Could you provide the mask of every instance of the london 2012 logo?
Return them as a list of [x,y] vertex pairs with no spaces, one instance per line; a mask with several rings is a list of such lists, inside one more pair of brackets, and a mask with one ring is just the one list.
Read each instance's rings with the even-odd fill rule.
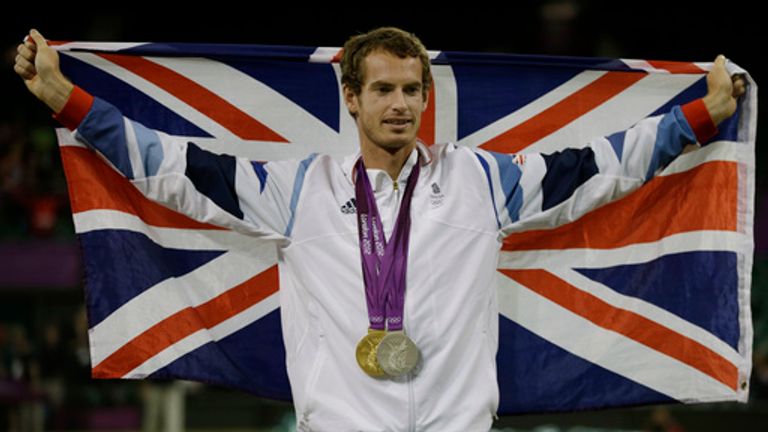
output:
[[440,187],[435,181],[431,185],[430,203],[433,209],[442,206],[444,202],[445,196],[442,192]]

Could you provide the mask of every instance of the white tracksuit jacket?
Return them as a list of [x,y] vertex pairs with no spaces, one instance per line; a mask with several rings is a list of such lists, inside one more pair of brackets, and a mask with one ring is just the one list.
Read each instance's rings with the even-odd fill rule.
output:
[[[588,147],[546,155],[531,154],[512,156],[447,144],[417,147],[397,179],[403,186],[420,151],[422,168],[412,199],[412,221],[404,316],[404,329],[420,349],[423,360],[414,373],[402,379],[374,379],[365,374],[356,364],[355,347],[368,328],[354,201],[353,165],[358,156],[353,154],[340,163],[327,156],[313,155],[303,160],[260,163],[225,155],[214,155],[185,140],[152,131],[122,116],[116,108],[99,99],[94,99],[78,88],[57,118],[75,132],[79,139],[98,151],[148,197],[198,220],[223,226],[254,236],[254,241],[273,241],[278,249],[282,325],[287,367],[300,431],[488,431],[499,401],[495,359],[498,342],[498,319],[496,290],[496,265],[502,237],[522,225],[550,226],[573,220],[593,208],[638,187],[680,152],[684,144],[708,138],[716,130],[700,100],[672,110],[669,114],[643,120],[629,130],[592,142]],[[397,188],[383,170],[368,170],[387,236],[391,231],[404,188]]]

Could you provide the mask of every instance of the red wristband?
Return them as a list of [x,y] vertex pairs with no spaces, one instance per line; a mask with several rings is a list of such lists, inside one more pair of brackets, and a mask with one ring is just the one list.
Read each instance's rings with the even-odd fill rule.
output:
[[63,109],[58,113],[53,113],[53,118],[69,129],[74,130],[78,127],[90,110],[94,99],[91,95],[79,87],[75,85]]
[[718,128],[714,123],[702,99],[698,99],[681,106],[681,108],[686,119],[693,130],[698,143],[704,144],[718,133]]

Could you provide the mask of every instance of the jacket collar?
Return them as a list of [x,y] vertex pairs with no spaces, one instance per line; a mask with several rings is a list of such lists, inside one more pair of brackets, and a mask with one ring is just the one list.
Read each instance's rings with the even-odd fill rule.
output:
[[[412,168],[416,162],[417,154],[423,171],[424,167],[432,162],[432,156],[430,150],[422,141],[418,140],[416,147],[406,161],[399,175],[398,181],[405,179],[409,176]],[[347,155],[342,162],[342,166],[345,176],[349,182],[353,185],[356,177],[355,168],[356,162],[361,156],[361,151],[359,150],[354,154]],[[377,191],[379,182],[372,178],[371,181],[373,189]]]

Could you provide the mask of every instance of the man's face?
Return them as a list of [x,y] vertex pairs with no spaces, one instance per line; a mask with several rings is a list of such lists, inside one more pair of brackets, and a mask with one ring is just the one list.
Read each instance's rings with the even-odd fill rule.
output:
[[364,60],[364,77],[361,91],[358,96],[346,86],[344,90],[346,103],[349,110],[357,115],[356,119],[360,134],[361,146],[374,145],[393,153],[403,147],[415,144],[422,114],[427,105],[422,93],[422,67],[421,60],[413,57],[401,58],[386,51],[380,50],[370,53]]

